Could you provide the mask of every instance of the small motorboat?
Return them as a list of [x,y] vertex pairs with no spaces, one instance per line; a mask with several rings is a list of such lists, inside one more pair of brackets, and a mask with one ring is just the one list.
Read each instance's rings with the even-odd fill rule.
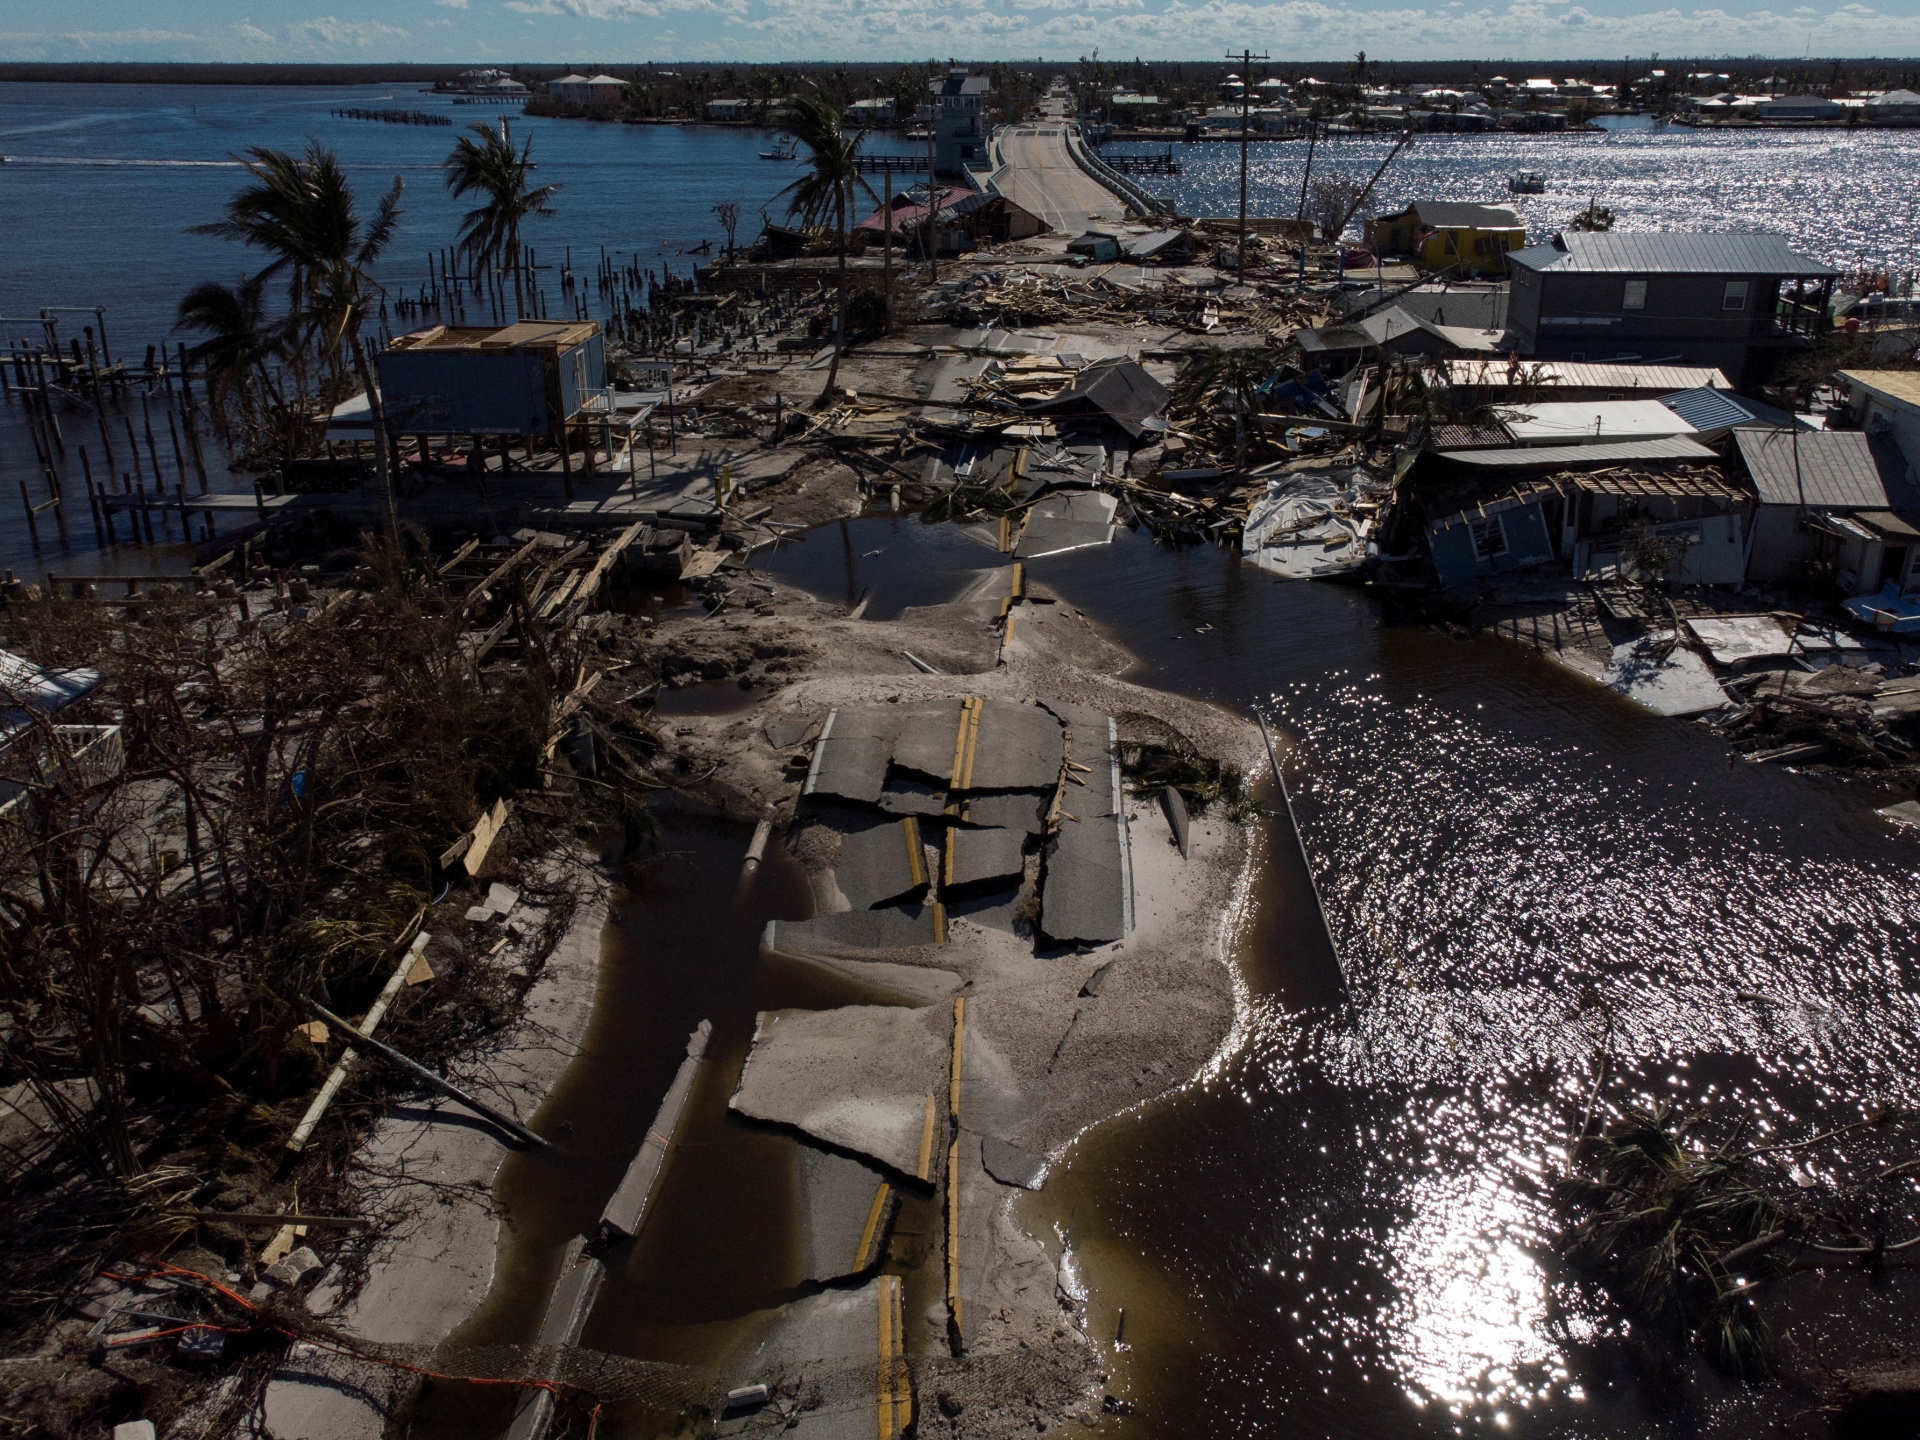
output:
[[1519,194],[1541,194],[1546,192],[1547,178],[1543,172],[1522,170],[1511,173],[1508,182],[1510,193]]
[[797,159],[797,147],[792,140],[784,140],[776,143],[773,149],[760,151],[759,158],[772,161],[792,161]]

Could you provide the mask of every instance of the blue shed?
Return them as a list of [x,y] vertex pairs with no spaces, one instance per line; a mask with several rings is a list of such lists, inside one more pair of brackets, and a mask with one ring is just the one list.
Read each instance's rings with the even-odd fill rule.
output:
[[1432,520],[1427,527],[1427,539],[1436,574],[1443,587],[1452,587],[1480,578],[1544,564],[1556,558],[1555,537],[1544,508],[1549,503],[1563,500],[1557,486],[1526,484],[1498,498]]
[[504,327],[434,327],[398,337],[376,357],[387,429],[394,435],[553,436],[586,406],[595,391],[606,388],[604,338],[596,322],[523,321]]

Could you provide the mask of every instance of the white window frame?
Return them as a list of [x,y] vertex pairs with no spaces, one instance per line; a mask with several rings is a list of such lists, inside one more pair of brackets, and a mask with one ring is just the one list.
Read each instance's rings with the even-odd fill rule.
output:
[[1629,279],[1624,282],[1621,307],[1623,311],[1640,311],[1646,308],[1648,289],[1648,281],[1643,278],[1638,279]]
[[1502,516],[1497,514],[1478,521],[1469,521],[1469,532],[1477,560],[1490,561],[1509,552],[1509,545]]
[[1749,280],[1726,280],[1723,292],[1722,310],[1729,312],[1746,311],[1751,285]]

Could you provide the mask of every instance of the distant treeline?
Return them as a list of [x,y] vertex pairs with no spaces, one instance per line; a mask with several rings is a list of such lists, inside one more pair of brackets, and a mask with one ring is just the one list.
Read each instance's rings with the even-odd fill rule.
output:
[[[1090,60],[1085,57],[1002,61],[791,62],[758,66],[713,62],[518,64],[497,67],[534,88],[569,71],[612,74],[635,85],[642,110],[647,95],[679,101],[729,95],[750,98],[755,91],[776,94],[803,80],[850,98],[918,90],[925,77],[957,64],[996,75],[1012,92],[1031,94],[1056,73],[1099,88],[1125,83],[1166,94],[1211,90],[1234,66],[1217,61]],[[1482,60],[1380,61],[1363,56],[1254,63],[1255,75],[1294,80],[1309,75],[1383,85],[1424,83],[1469,85],[1501,73],[1509,77],[1579,77],[1640,88],[1652,70],[1663,70],[1673,83],[1697,73],[1728,75],[1738,85],[1749,86],[1771,77],[1796,91],[1920,87],[1920,58],[1811,59],[1630,57],[1601,60]],[[90,83],[284,85],[451,84],[470,64],[268,64],[262,63],[0,62],[0,81]]]

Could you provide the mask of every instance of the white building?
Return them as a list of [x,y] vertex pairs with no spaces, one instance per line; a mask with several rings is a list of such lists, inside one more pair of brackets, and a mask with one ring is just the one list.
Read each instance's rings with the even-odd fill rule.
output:
[[752,118],[752,102],[746,99],[730,98],[716,98],[706,102],[704,108],[705,119],[716,121],[746,121]]
[[877,97],[855,101],[847,107],[844,118],[846,125],[857,128],[882,128],[892,125],[895,117],[895,104],[891,98]]
[[955,69],[931,88],[935,107],[936,169],[940,174],[957,175],[970,162],[984,159],[987,152],[987,138],[982,115],[990,84],[988,77],[971,74],[962,69]]

